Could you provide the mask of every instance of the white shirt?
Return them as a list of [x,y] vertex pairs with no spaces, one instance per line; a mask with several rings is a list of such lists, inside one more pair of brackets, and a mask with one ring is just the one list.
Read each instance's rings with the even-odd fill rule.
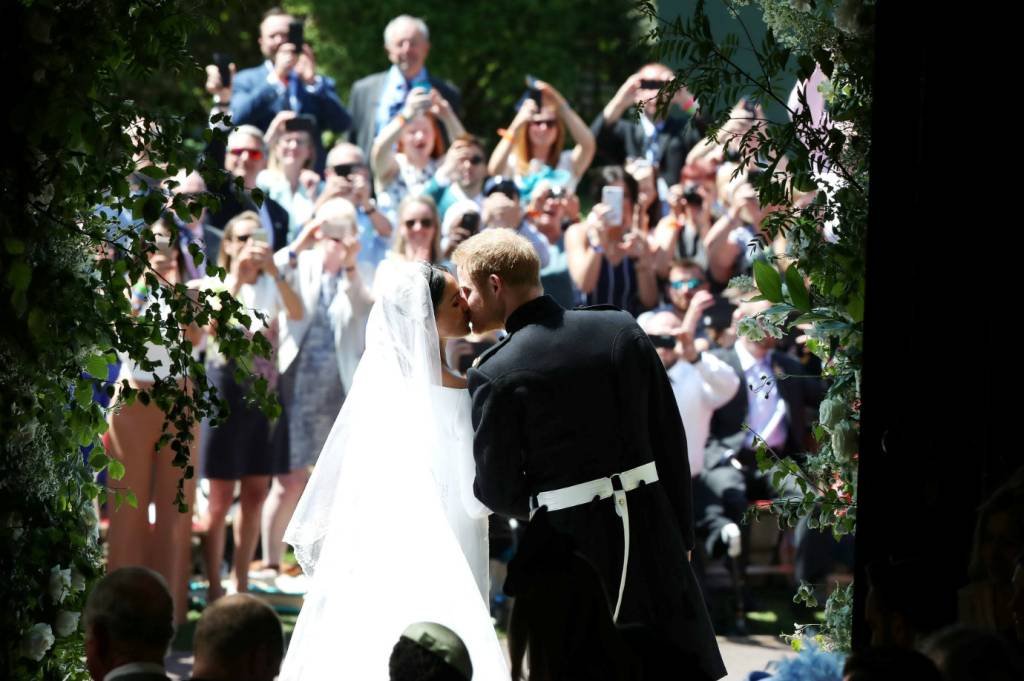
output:
[[167,675],[162,664],[147,662],[135,662],[119,666],[110,671],[104,676],[103,681],[110,681],[125,676],[135,674],[152,674]]
[[694,365],[682,358],[667,370],[672,388],[685,430],[691,477],[698,477],[704,466],[704,451],[710,428],[710,422],[713,412],[733,398],[740,386],[740,379],[729,365],[706,351]]
[[[779,449],[786,443],[786,431],[787,405],[778,392],[777,381],[770,364],[770,351],[760,363],[747,349],[742,341],[738,341],[734,347],[745,375],[747,386],[748,409],[747,422],[750,428],[766,441],[770,448]],[[753,447],[753,433],[748,433],[745,443],[747,447]]]

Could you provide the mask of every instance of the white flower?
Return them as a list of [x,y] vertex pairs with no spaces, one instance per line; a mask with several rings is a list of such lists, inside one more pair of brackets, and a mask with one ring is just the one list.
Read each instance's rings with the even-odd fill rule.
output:
[[70,589],[72,593],[79,593],[85,590],[86,586],[86,580],[84,575],[77,570],[77,568],[72,567],[71,574]]
[[830,398],[822,401],[819,407],[819,420],[822,426],[831,430],[846,416],[846,407],[842,400],[835,398]]
[[858,451],[858,433],[852,422],[845,420],[838,423],[832,432],[831,437],[832,451],[837,460],[844,462],[848,462],[853,454]]
[[789,0],[789,3],[792,8],[798,11],[807,12],[811,10],[812,8],[810,0]]
[[50,625],[43,623],[37,623],[30,628],[23,637],[21,643],[21,655],[37,662],[41,660],[53,644],[55,640]]
[[54,603],[60,604],[69,593],[71,585],[71,568],[61,569],[59,564],[51,569],[49,584],[49,593]]
[[79,612],[61,610],[57,615],[54,624],[54,629],[58,637],[65,637],[71,635],[77,630],[80,616]]

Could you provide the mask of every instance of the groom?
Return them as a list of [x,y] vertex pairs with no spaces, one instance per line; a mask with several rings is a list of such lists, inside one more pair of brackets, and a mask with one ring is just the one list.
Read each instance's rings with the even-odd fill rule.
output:
[[686,555],[694,544],[690,479],[683,428],[666,373],[647,336],[627,313],[608,307],[566,311],[542,291],[539,275],[539,260],[529,241],[506,229],[487,230],[461,243],[452,256],[474,333],[505,327],[508,336],[481,356],[468,374],[474,430],[475,494],[496,513],[525,519],[542,506],[553,529],[567,533],[602,576],[617,624],[641,624],[663,644],[660,653],[689,678],[718,679],[726,674],[703,599]]

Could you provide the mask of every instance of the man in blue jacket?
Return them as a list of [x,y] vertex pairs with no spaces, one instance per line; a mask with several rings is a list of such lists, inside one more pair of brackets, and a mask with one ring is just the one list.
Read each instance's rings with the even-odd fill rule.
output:
[[243,70],[234,76],[230,110],[233,123],[237,125],[252,124],[265,132],[274,118],[280,111],[289,110],[313,116],[317,123],[313,136],[316,153],[316,171],[323,173],[325,154],[320,133],[327,128],[339,134],[349,129],[351,118],[336,93],[333,79],[317,74],[314,55],[309,43],[297,46],[288,41],[289,27],[294,17],[276,6],[266,12],[260,25],[259,46],[266,59],[263,64]]

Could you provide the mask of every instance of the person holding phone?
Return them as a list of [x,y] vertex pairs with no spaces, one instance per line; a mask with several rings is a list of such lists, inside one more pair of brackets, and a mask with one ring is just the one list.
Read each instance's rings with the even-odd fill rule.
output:
[[317,210],[324,203],[334,198],[344,198],[356,207],[360,246],[357,261],[362,269],[361,273],[366,281],[372,281],[377,267],[386,257],[393,238],[394,226],[378,207],[371,194],[372,180],[369,167],[361,149],[352,143],[343,141],[335,144],[328,154],[325,176],[316,201]]
[[[672,81],[675,75],[671,69],[662,64],[653,63],[645,65],[627,79],[591,124],[591,129],[596,139],[599,161],[610,164],[624,165],[628,160],[638,158],[645,159],[658,169],[658,189],[661,200],[667,200],[668,187],[680,181],[680,174],[689,152],[703,137],[705,126],[697,116],[697,102],[685,87],[681,87],[671,98],[667,110],[659,113],[658,98],[660,89]],[[640,108],[639,120],[628,114],[632,107]]]
[[[230,415],[216,426],[204,420],[200,440],[200,474],[210,482],[205,555],[209,581],[208,600],[214,600],[224,594],[220,579],[225,540],[225,518],[234,501],[236,482],[241,486],[239,515],[235,518],[236,542],[233,565],[237,592],[248,590],[248,571],[259,539],[261,510],[269,488],[271,476],[288,472],[288,462],[276,456],[271,444],[271,427],[267,416],[259,409],[246,404],[245,397],[252,389],[252,378],[240,382],[235,375],[237,364],[219,351],[216,329],[211,329],[207,347],[206,370],[208,379],[230,408]],[[246,333],[262,332],[275,346],[279,312],[296,321],[304,316],[303,303],[275,262],[258,214],[247,210],[233,219],[225,227],[218,265],[229,271],[225,281],[211,276],[194,283],[195,287],[219,293],[225,292],[242,303],[251,319]],[[272,359],[254,357],[249,372],[268,380],[272,390],[278,376]],[[265,315],[267,326],[253,311]]]
[[446,100],[435,91],[414,87],[400,113],[383,128],[374,142],[370,160],[380,209],[391,219],[406,196],[422,194],[438,169],[445,152],[445,130],[451,139],[466,133],[461,122]]
[[[508,129],[500,133],[501,137],[489,160],[488,170],[491,175],[512,176],[525,194],[529,196],[535,183],[543,178],[556,179],[572,190],[589,167],[596,151],[595,137],[580,116],[573,110],[564,96],[550,84],[527,76],[529,89]],[[576,142],[572,149],[565,149],[566,130]]]
[[570,226],[565,234],[565,249],[570,274],[587,305],[610,304],[636,315],[657,305],[658,297],[654,255],[645,236],[634,229],[633,212],[638,196],[637,182],[619,166],[602,167],[596,174],[594,186],[599,194],[595,198],[596,203],[584,221]]
[[313,49],[304,38],[301,21],[279,8],[273,8],[265,14],[260,25],[259,47],[266,60],[261,65],[239,71],[234,77],[232,83],[230,112],[234,125],[252,124],[264,131],[268,130],[276,115],[282,111],[289,110],[313,116],[317,125],[312,135],[315,154],[314,169],[319,173],[323,172],[325,154],[322,146],[321,132],[326,129],[340,134],[348,130],[352,119],[337,95],[334,80],[318,73]]
[[281,111],[274,119],[265,135],[265,140],[270,151],[267,167],[257,177],[257,185],[269,197],[286,209],[289,215],[288,242],[293,241],[298,235],[302,227],[313,215],[316,192],[321,178],[312,168],[315,164],[315,148],[313,137],[316,127],[316,119],[306,114],[297,114],[293,111]]
[[459,90],[451,83],[436,77],[427,70],[426,63],[431,47],[429,29],[423,19],[403,14],[391,20],[384,29],[383,40],[388,59],[392,65],[389,69],[362,78],[353,84],[349,100],[354,123],[350,135],[350,141],[358,145],[367,157],[371,157],[374,140],[403,109],[412,91],[418,87],[424,90],[438,93],[457,115],[460,110],[461,102]]

